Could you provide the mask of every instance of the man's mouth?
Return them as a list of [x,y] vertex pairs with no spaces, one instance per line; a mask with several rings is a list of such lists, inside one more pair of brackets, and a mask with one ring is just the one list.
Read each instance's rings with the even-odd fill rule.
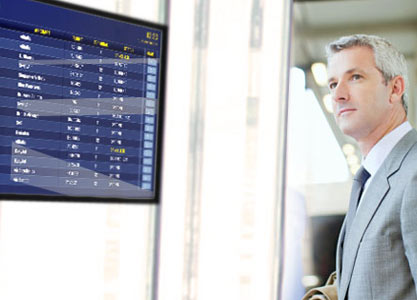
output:
[[339,110],[338,115],[339,116],[343,115],[344,114],[349,112],[356,111],[356,109],[352,108],[346,108]]

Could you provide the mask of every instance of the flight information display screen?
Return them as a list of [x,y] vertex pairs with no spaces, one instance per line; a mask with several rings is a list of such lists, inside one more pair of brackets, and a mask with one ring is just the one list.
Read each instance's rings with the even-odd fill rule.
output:
[[167,27],[159,25],[52,1],[0,0],[0,195],[2,199],[48,199],[86,201],[157,202],[159,194],[162,116]]

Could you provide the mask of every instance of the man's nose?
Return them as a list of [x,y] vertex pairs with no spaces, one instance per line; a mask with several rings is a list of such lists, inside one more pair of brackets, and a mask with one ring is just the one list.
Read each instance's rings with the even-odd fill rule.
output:
[[333,90],[332,92],[333,98],[333,100],[338,101],[344,101],[349,100],[349,91],[348,87],[346,83],[342,81],[341,80]]

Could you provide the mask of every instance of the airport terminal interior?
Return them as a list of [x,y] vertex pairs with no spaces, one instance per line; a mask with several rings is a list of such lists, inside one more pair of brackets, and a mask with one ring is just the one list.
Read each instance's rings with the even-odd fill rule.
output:
[[404,54],[408,65],[409,99],[408,119],[413,126],[417,125],[417,0],[193,0],[39,0],[0,0],[0,90],[2,119],[0,135],[0,299],[11,300],[36,299],[119,300],[300,300],[307,290],[323,284],[334,270],[337,237],[347,209],[353,177],[361,165],[361,154],[354,140],[344,135],[336,125],[327,84],[325,45],[341,36],[358,33],[373,34],[387,38]]

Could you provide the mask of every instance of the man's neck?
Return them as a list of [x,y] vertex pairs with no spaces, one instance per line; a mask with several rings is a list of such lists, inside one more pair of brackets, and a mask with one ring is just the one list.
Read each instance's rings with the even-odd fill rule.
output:
[[381,139],[392,131],[406,121],[407,121],[407,117],[405,114],[404,117],[393,122],[387,122],[389,125],[383,128],[379,128],[379,130],[376,130],[366,137],[367,138],[357,140],[358,145],[363,157],[366,157],[367,155],[371,150]]

